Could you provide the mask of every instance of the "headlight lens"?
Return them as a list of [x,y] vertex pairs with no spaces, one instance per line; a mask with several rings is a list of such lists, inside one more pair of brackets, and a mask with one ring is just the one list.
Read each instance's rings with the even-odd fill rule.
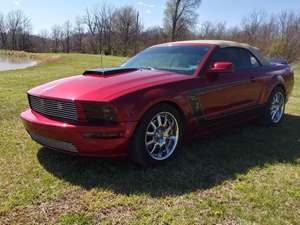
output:
[[90,122],[116,122],[118,121],[116,113],[114,109],[110,104],[94,103],[84,103],[82,104],[85,115],[89,123]]

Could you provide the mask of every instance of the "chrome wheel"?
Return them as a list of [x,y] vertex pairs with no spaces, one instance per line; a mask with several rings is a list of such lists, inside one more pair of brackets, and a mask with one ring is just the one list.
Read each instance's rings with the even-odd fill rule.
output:
[[171,113],[167,112],[160,112],[153,117],[147,127],[145,137],[145,146],[149,155],[154,159],[159,161],[164,160],[168,158],[172,155],[176,148],[178,143],[179,137],[179,128],[177,120]]
[[271,104],[270,113],[272,122],[276,124],[277,123],[279,123],[284,113],[285,102],[285,98],[283,94],[280,92],[276,92],[272,99]]

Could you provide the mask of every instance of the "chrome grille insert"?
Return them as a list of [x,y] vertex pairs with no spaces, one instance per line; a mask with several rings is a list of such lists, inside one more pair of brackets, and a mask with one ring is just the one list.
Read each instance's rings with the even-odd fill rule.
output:
[[41,114],[48,116],[60,118],[70,120],[77,121],[78,117],[75,103],[70,101],[64,101],[52,99],[38,97],[36,96],[29,95],[29,101],[31,109]]

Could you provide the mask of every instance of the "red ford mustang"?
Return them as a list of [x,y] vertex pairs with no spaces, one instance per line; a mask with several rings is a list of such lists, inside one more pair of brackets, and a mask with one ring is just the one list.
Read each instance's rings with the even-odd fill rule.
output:
[[280,123],[284,115],[285,105],[293,89],[294,75],[290,66],[284,63],[272,63],[266,60],[260,53],[258,49],[245,44],[225,41],[188,41],[163,44],[146,49],[118,68],[99,69],[86,71],[81,75],[62,79],[34,88],[28,92],[30,109],[20,114],[26,129],[34,141],[49,148],[79,155],[105,157],[111,158],[128,156],[134,162],[145,165],[161,163],[173,157],[183,142],[197,136],[231,124],[260,117],[265,124],[272,125]]

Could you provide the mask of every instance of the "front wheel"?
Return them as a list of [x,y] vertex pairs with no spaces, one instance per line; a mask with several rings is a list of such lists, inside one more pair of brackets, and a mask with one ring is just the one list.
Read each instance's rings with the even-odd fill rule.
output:
[[182,120],[180,115],[178,111],[173,107],[167,104],[161,104],[149,110],[145,115],[137,128],[133,139],[132,144],[129,150],[129,156],[132,161],[143,166],[147,166],[156,164],[160,164],[174,157],[178,149],[182,142],[183,137]]
[[284,116],[285,110],[286,98],[285,93],[282,88],[278,87],[272,91],[264,110],[263,122],[267,125],[275,125],[279,124],[282,120]]

